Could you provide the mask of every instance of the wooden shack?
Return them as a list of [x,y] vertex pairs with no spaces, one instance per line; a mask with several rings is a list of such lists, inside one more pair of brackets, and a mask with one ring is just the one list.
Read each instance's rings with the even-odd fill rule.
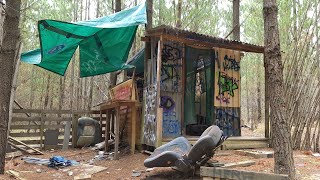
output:
[[167,140],[177,137],[182,136],[192,137],[197,136],[207,127],[213,124],[218,125],[224,132],[228,136],[241,136],[240,123],[240,67],[241,52],[264,53],[264,47],[226,39],[218,38],[183,30],[173,28],[166,26],[160,26],[146,32],[146,36],[142,38],[146,43],[144,69],[143,107],[142,118],[142,144],[150,146],[157,147]]

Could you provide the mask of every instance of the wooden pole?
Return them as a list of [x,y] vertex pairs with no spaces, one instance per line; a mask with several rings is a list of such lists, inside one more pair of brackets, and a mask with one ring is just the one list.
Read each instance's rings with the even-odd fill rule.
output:
[[44,139],[43,141],[44,133],[44,116],[43,112],[41,112],[40,123],[40,149],[43,149],[44,147]]
[[78,122],[77,118],[78,120],[78,115],[73,113],[72,114],[72,144],[74,148],[77,146],[77,132],[78,126]]
[[159,109],[160,103],[160,88],[161,74],[161,70],[162,58],[161,60],[162,54],[162,47],[163,45],[162,40],[162,36],[160,36],[160,40],[158,42],[157,62],[157,74],[156,78],[157,86],[156,103],[157,114],[156,119],[156,128],[157,126],[156,133],[156,147],[157,147],[161,146],[162,142],[162,112],[160,108]]
[[16,53],[15,61],[14,72],[12,80],[12,85],[10,97],[10,105],[9,114],[8,127],[7,136],[9,136],[10,128],[12,120],[13,106],[13,105],[15,101],[15,94],[17,86],[17,80],[19,69],[20,62],[20,58],[21,52],[23,47],[21,41],[18,46],[18,51]]

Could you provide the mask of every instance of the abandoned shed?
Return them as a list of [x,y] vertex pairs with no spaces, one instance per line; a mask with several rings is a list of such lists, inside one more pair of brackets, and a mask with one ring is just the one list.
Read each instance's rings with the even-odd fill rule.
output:
[[264,47],[200,34],[193,32],[177,29],[166,26],[160,26],[146,32],[146,36],[142,39],[151,45],[145,49],[144,75],[143,104],[144,105],[143,118],[142,144],[159,147],[162,143],[180,136],[200,136],[205,129],[212,124],[218,125],[225,135],[232,136],[241,136],[240,123],[240,67],[241,52],[264,53]]

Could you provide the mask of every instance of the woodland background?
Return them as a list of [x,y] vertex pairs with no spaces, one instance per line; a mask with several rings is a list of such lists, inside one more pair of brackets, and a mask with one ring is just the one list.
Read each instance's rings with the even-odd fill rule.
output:
[[[284,89],[289,111],[289,119],[294,149],[312,149],[319,152],[320,128],[320,61],[319,26],[320,2],[316,0],[278,0],[280,37],[282,56],[284,67]],[[34,109],[72,109],[76,110],[88,109],[108,98],[108,89],[110,85],[110,74],[86,78],[79,78],[78,58],[76,54],[67,71],[66,76],[62,77],[32,65],[21,63],[18,78],[18,86],[15,99],[23,108]],[[153,27],[163,24],[201,33],[224,38],[232,31],[232,0],[153,0]],[[51,19],[72,22],[96,18],[114,13],[116,0],[58,0],[54,1],[42,0],[22,0],[20,25],[23,44],[23,52],[37,48],[39,44],[37,25],[37,21],[43,19]],[[264,124],[265,109],[264,101],[265,95],[265,81],[263,56],[256,54],[245,54],[241,62],[241,120],[253,130]],[[241,0],[240,11],[241,41],[259,45],[263,45],[264,39],[263,10],[263,0]],[[141,39],[144,33],[144,27],[139,27],[136,39],[131,50],[130,57],[142,48],[144,44]],[[142,1],[136,0],[121,0],[121,9],[132,7]]]

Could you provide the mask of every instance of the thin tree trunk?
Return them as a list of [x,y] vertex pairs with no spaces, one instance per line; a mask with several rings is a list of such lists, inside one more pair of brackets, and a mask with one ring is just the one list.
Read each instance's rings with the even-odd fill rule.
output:
[[257,106],[258,112],[257,123],[261,123],[262,121],[262,112],[261,97],[262,97],[261,90],[261,77],[260,73],[261,73],[259,66],[259,62],[257,65]]
[[[116,72],[112,72],[111,74],[110,72],[110,81],[109,88],[114,87],[116,84],[117,80],[117,76]],[[115,0],[115,12],[120,12],[121,10],[121,0]]]
[[49,102],[50,87],[50,85],[51,73],[48,73],[46,87],[46,91],[45,96],[43,109],[48,109],[49,107],[48,108]]
[[286,103],[284,98],[283,71],[283,66],[281,58],[279,33],[277,15],[278,17],[278,9],[277,5],[276,0],[264,0],[263,9],[264,19],[265,43],[265,59],[268,87],[269,85],[270,99],[271,120],[272,128],[272,134],[274,153],[275,164],[274,168],[274,172],[282,174],[288,174],[290,179],[295,179],[295,174],[293,154],[292,147],[291,136],[290,131],[288,125],[288,114],[286,108]]
[[[7,136],[9,116],[10,102],[10,97],[12,85],[12,81],[14,70],[14,64],[16,56],[18,44],[20,37],[19,27],[19,23],[21,0],[17,0],[13,1],[7,1],[7,6],[11,8],[6,8],[5,19],[3,23],[3,30],[4,34],[0,38],[2,42],[0,50],[0,64],[1,62],[0,71],[0,85],[1,83],[0,90],[0,122],[0,174],[4,174],[5,158],[7,142]],[[4,8],[2,4],[0,4],[0,8]],[[0,16],[4,15],[2,12]]]
[[159,17],[158,26],[162,25],[162,12],[163,4],[163,0],[159,0],[159,5],[158,12],[159,16],[158,14]]
[[181,28],[182,26],[182,21],[181,23],[182,15],[182,0],[178,0],[177,9],[177,17],[176,26],[177,28]]
[[233,26],[234,30],[233,33],[233,38],[234,40],[238,40],[239,42],[240,38],[240,19],[239,21],[240,17],[240,0],[233,0]]
[[250,111],[249,98],[249,83],[248,85],[249,79],[248,65],[247,63],[246,70],[246,106],[247,118],[247,122],[248,124],[251,123],[251,129],[253,129],[251,121]]

